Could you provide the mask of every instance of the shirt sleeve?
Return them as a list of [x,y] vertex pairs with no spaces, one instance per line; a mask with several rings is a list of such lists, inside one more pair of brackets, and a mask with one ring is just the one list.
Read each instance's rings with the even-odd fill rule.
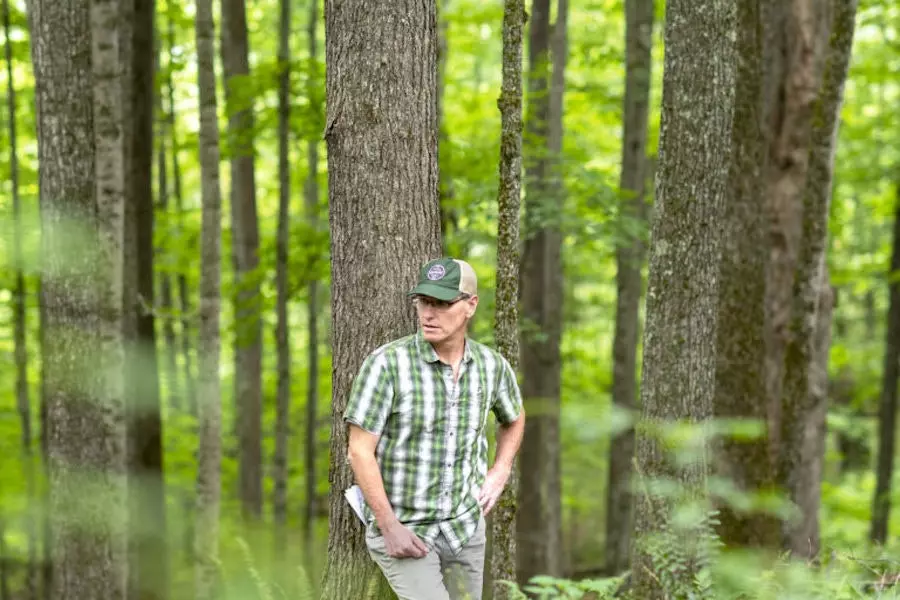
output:
[[356,425],[369,432],[377,435],[381,434],[391,410],[393,395],[393,388],[385,354],[379,353],[367,356],[354,381],[344,414],[345,421]]
[[507,360],[501,356],[500,361],[501,366],[498,387],[492,407],[492,409],[498,421],[505,424],[513,422],[520,416],[522,409],[522,399],[521,394],[515,373]]

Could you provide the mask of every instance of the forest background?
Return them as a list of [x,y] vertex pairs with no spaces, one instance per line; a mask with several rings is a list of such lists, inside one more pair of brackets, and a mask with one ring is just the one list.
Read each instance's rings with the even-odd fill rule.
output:
[[[283,7],[274,0],[261,0],[245,5],[246,37],[232,29],[218,33],[216,59],[229,72],[230,84],[216,77],[222,128],[223,246],[220,385],[223,411],[220,540],[227,589],[235,597],[254,597],[267,582],[298,586],[295,568],[315,588],[327,566],[332,378],[332,308],[325,108],[325,24],[320,3],[291,2],[290,53],[278,45]],[[524,440],[533,464],[559,465],[555,511],[560,535],[535,541],[555,577],[579,579],[609,574],[608,516],[610,440],[628,427],[629,418],[613,406],[613,348],[617,311],[617,246],[636,237],[647,241],[649,212],[634,219],[621,188],[625,94],[625,4],[616,0],[573,2],[563,20],[554,1],[543,43],[563,49],[562,100],[559,165],[561,207],[548,216],[560,233],[561,294],[548,300],[559,313],[559,435],[538,435]],[[879,404],[893,382],[884,380],[886,341],[900,338],[888,325],[890,266],[900,208],[900,155],[896,117],[900,101],[900,7],[886,0],[860,1],[836,147],[826,257],[835,300],[828,362],[829,400],[819,515],[822,556],[869,556],[879,428]],[[196,313],[201,283],[201,171],[197,52],[193,5],[156,0],[153,241],[155,294],[150,305],[155,319],[163,433],[167,560],[171,597],[189,597],[194,584],[192,564],[198,436],[194,398],[198,364]],[[15,88],[11,127],[0,128],[1,221],[0,329],[0,499],[0,593],[11,599],[33,586],[31,561],[44,550],[38,534],[47,483],[42,468],[42,380],[38,261],[40,249],[37,124],[31,38],[24,2],[10,0],[4,38],[8,66],[0,75],[1,89]],[[481,299],[472,337],[493,346],[501,131],[500,111],[503,3],[472,0],[441,0],[438,13],[438,88],[440,203],[443,253],[466,258],[478,272]],[[229,196],[235,172],[225,167],[245,142],[225,133],[229,117],[252,108],[251,132],[255,157],[254,214],[229,217]],[[646,148],[649,182],[657,160],[663,69],[663,3],[657,1],[653,17]],[[255,433],[240,426],[239,409],[240,372],[258,383],[259,428]],[[280,211],[279,141],[289,148],[289,222]],[[278,402],[279,346],[290,348],[289,408]],[[260,363],[241,363],[235,341],[258,330]],[[235,241],[235,223],[258,227],[258,251],[245,253]],[[279,122],[279,91],[283,65],[290,65],[290,119]],[[287,292],[286,328],[278,329],[278,286]],[[890,556],[900,530],[896,520],[888,527],[883,555]],[[246,74],[229,48],[248,47]],[[640,382],[640,335],[636,335],[636,378]],[[23,265],[24,296],[19,295],[17,265]],[[526,130],[525,155],[536,146]],[[287,280],[275,276],[282,259]],[[644,297],[635,305],[642,322]],[[223,17],[216,2],[215,23]],[[645,203],[652,207],[652,184]]]

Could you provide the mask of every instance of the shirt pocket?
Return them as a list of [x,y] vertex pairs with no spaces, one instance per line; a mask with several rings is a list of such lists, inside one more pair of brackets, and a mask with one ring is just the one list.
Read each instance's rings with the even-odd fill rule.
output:
[[438,417],[434,414],[435,410],[427,411],[424,400],[413,392],[409,391],[400,394],[393,408],[392,417],[396,425],[397,432],[401,438],[416,441],[433,435],[436,429]]

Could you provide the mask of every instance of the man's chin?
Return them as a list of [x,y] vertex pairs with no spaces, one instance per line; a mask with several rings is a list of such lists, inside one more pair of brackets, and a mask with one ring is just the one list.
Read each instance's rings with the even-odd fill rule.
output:
[[435,330],[423,329],[422,332],[425,340],[431,343],[436,343],[442,341],[445,337],[443,333],[439,330]]

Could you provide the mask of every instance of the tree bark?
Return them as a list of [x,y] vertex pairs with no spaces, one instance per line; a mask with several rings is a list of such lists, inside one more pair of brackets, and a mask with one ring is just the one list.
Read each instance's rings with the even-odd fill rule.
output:
[[533,0],[530,27],[527,129],[528,141],[525,146],[525,230],[521,279],[522,313],[525,327],[522,333],[522,393],[529,417],[521,451],[521,484],[518,490],[520,511],[517,523],[517,579],[523,585],[537,574],[561,576],[561,496],[559,442],[559,405],[561,372],[560,343],[562,324],[562,295],[563,291],[560,220],[561,199],[554,189],[554,158],[550,143],[552,91],[550,86],[551,60],[550,0]]
[[[647,213],[645,195],[648,165],[646,154],[652,62],[652,37],[654,22],[654,0],[626,0],[626,67],[620,188],[623,195],[620,201],[620,241],[616,246],[617,284],[616,319],[613,346],[613,368],[612,399],[616,411],[628,413],[633,418],[636,409],[637,377],[636,363],[642,281],[641,270],[646,254],[642,231]],[[634,428],[630,426],[611,440],[609,474],[607,491],[606,538],[606,573],[611,576],[626,569],[629,561],[632,510],[631,481],[632,460],[634,451]]]
[[[802,514],[798,521],[786,523],[784,546],[796,556],[812,560],[819,550],[818,513],[824,443],[827,373],[820,374],[827,362],[831,310],[827,277],[825,265],[835,143],[854,31],[856,0],[834,0],[832,4],[837,19],[832,23],[832,11],[821,5],[802,16],[799,5],[795,7],[794,17],[799,24],[807,21],[798,52],[812,52],[812,59],[801,68],[791,65],[791,74],[803,73],[802,77],[819,86],[812,91],[812,106],[798,111],[788,96],[786,115],[797,114],[797,125],[809,126],[809,149],[796,151],[804,154],[805,172],[796,176],[805,178],[796,196],[788,195],[789,186],[776,186],[776,202],[782,207],[791,202],[800,203],[801,239],[793,281],[793,297],[785,355],[779,455],[779,479]],[[820,344],[826,344],[825,356],[821,356]],[[796,90],[805,99],[809,90]]]
[[219,380],[220,334],[221,206],[219,162],[219,128],[217,120],[216,77],[214,62],[215,54],[214,44],[215,27],[211,0],[196,0],[195,32],[197,47],[197,64],[200,113],[200,133],[201,200],[202,204],[198,368],[198,438],[197,509],[195,521],[195,556],[196,566],[195,595],[198,600],[211,600],[220,596],[217,586],[218,564],[218,526],[220,505],[221,455],[221,405]]
[[259,239],[255,184],[254,151],[254,120],[252,103],[247,94],[240,94],[235,86],[246,87],[249,74],[249,50],[245,0],[221,0],[221,43],[225,96],[228,117],[228,150],[230,155],[231,175],[232,253],[235,276],[235,403],[240,445],[239,481],[243,516],[255,519],[260,518],[262,509],[262,456],[261,441],[262,399],[261,378],[262,340],[260,308],[260,289],[257,271],[259,267]]
[[126,286],[125,309],[135,328],[128,347],[129,360],[127,389],[130,405],[130,428],[129,435],[130,473],[129,490],[131,509],[130,543],[134,560],[129,569],[131,594],[136,598],[155,599],[168,597],[168,572],[166,542],[166,508],[163,463],[161,406],[154,315],[154,210],[152,181],[154,105],[155,97],[154,70],[155,0],[130,0],[133,12],[126,72],[131,81],[127,109],[129,124],[127,129],[128,203],[126,210],[126,226],[133,237],[126,238],[126,273],[133,273],[134,288]]
[[437,0],[438,14],[438,72],[436,101],[439,137],[439,162],[441,175],[439,183],[440,195],[440,208],[443,254],[447,256],[453,256],[455,244],[451,244],[451,234],[459,230],[459,220],[457,208],[453,205],[454,197],[454,191],[452,175],[445,166],[449,164],[450,141],[446,121],[444,107],[444,97],[446,86],[446,68],[449,45],[447,37],[449,25],[449,21],[446,15],[451,0]]
[[[317,493],[318,472],[317,465],[317,447],[319,384],[319,343],[318,322],[320,306],[318,276],[314,274],[310,278],[307,291],[308,367],[308,377],[306,407],[306,436],[305,456],[307,477],[306,482],[306,501],[304,521],[304,545],[308,561],[313,554],[314,526],[318,510]],[[318,126],[313,130],[318,133],[322,119],[321,78],[319,72],[317,32],[318,18],[318,0],[310,2],[307,30],[310,69],[307,80],[307,96]],[[319,196],[318,173],[319,167],[319,137],[317,133],[307,141],[308,173],[304,190],[306,212],[311,231],[318,235],[319,223]],[[311,269],[310,273],[316,273],[318,269]]]
[[[661,438],[669,427],[683,423],[699,428],[694,438],[699,439],[712,412],[716,370],[717,305],[721,230],[727,193],[735,96],[737,20],[736,1],[722,0],[700,3],[689,0],[673,0],[667,6],[664,38],[667,50],[664,69],[659,172],[651,240],[647,310],[641,390],[642,415],[636,431],[636,464],[641,480],[634,525],[632,563],[634,598],[662,598],[685,588],[692,589],[695,573],[703,564],[707,525],[702,521],[682,528],[670,522],[675,500],[652,494],[651,487],[658,478],[671,478],[680,484],[682,500],[704,502],[707,467],[705,440],[698,447],[673,449],[679,454],[677,463]],[[655,569],[645,536],[658,534],[674,536],[670,541],[687,560],[687,567],[675,574]]]
[[[519,362],[518,309],[519,286],[519,229],[522,164],[523,105],[522,60],[523,32],[526,20],[525,0],[505,0],[502,35],[502,86],[498,105],[501,115],[501,132],[499,166],[496,285],[494,326],[497,349],[517,373]],[[505,600],[513,596],[503,582],[515,582],[516,574],[516,504],[519,482],[519,468],[513,467],[508,483],[491,515],[491,536],[490,583],[494,600]]]
[[127,587],[127,512],[122,281],[124,187],[125,183],[122,109],[125,100],[119,53],[120,28],[118,3],[32,1],[30,19],[37,98],[39,173],[43,231],[44,369],[47,415],[53,570],[51,597],[124,599]]
[[879,411],[879,438],[876,474],[876,487],[874,499],[870,538],[873,543],[882,545],[886,542],[891,505],[890,499],[894,460],[896,411],[898,380],[900,376],[900,185],[898,183],[893,230],[893,245],[890,268],[888,275],[889,297],[882,379],[882,386]]
[[378,570],[367,554],[361,525],[342,495],[352,483],[352,472],[346,461],[348,435],[342,417],[350,387],[364,356],[385,342],[415,330],[414,314],[406,296],[422,263],[441,254],[438,186],[436,101],[437,47],[435,0],[416,3],[368,3],[363,0],[326,0],[326,89],[329,196],[331,211],[333,378],[330,484],[330,529],[322,595],[324,599],[362,598],[372,575]]
[[290,399],[291,365],[290,341],[288,329],[288,280],[291,182],[290,165],[290,92],[291,70],[290,38],[291,28],[291,1],[280,0],[279,46],[278,51],[279,73],[278,104],[278,154],[279,194],[278,225],[276,247],[276,309],[277,381],[273,511],[276,527],[276,548],[279,556],[283,556],[286,546],[287,496],[288,472],[288,438],[290,430]]

